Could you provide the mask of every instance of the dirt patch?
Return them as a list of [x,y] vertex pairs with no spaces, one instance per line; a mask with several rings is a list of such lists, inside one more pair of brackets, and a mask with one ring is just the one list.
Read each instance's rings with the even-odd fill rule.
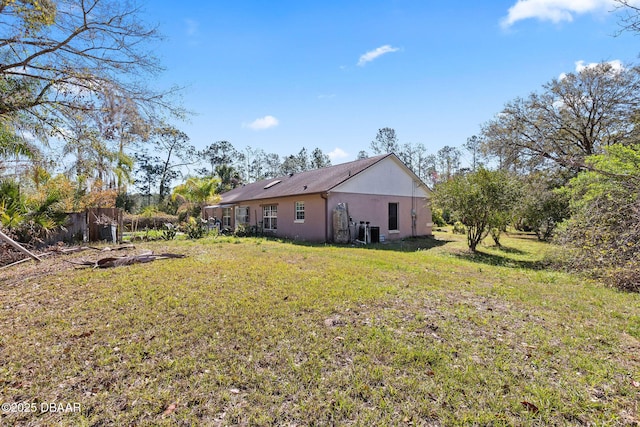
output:
[[[75,267],[63,260],[70,259],[71,255],[64,255],[62,254],[50,256],[45,258],[39,263],[34,260],[30,259],[21,264],[7,267],[0,269],[0,285],[15,285],[42,277],[65,271]],[[16,261],[25,257],[21,256]]]
[[[118,257],[136,254],[137,250],[134,246],[118,247],[113,248],[109,247],[69,247],[55,246],[37,254],[43,261],[37,262],[15,251],[16,256],[10,262],[6,262],[3,256],[3,264],[0,268],[0,285],[15,285],[37,279],[46,276],[60,273],[71,269],[82,268],[87,266],[78,264],[84,262],[94,263],[103,258],[112,256],[116,254]],[[10,265],[21,260],[25,261],[18,264]]]

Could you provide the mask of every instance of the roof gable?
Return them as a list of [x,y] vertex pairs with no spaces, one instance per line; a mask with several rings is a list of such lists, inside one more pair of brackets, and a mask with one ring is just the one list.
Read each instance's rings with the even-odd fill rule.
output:
[[430,190],[396,155],[386,157],[381,160],[352,178],[338,185],[331,190],[334,192],[338,192],[364,194],[371,194],[393,196],[417,197],[430,198]]
[[384,154],[377,156],[295,174],[263,180],[244,185],[222,194],[222,203],[237,203],[246,201],[267,199],[298,195],[323,193],[329,191],[385,159],[391,157],[411,174],[413,173],[393,154]]

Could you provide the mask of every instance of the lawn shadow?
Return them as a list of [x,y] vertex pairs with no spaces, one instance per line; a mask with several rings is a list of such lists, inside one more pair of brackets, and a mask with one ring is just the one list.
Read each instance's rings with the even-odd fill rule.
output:
[[382,250],[404,252],[413,252],[427,250],[445,245],[454,240],[445,240],[437,239],[432,236],[423,236],[394,240],[388,240],[384,242],[378,243],[363,244],[359,243],[337,244],[333,243],[317,243],[295,240],[288,240],[289,243],[296,245],[312,247],[332,246],[337,247],[355,247],[370,250]]
[[357,245],[364,248],[369,249],[394,251],[405,252],[413,252],[427,250],[442,246],[454,240],[444,240],[438,239],[432,236],[423,236],[421,237],[414,237],[402,239],[386,241],[384,242],[365,245]]
[[[474,253],[470,251],[466,252],[457,252],[452,254],[458,258],[473,262],[496,266],[527,269],[536,270],[540,270],[546,268],[546,263],[541,260],[517,260],[505,255],[487,253],[479,250]],[[503,247],[498,249],[503,252],[523,255],[527,254],[527,252],[517,249]]]
[[520,249],[507,247],[505,246],[497,246],[494,248],[502,252],[510,254],[525,255],[529,253]]

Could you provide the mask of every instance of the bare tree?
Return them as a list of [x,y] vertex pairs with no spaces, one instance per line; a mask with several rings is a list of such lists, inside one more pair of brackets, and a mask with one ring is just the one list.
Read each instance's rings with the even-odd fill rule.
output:
[[621,17],[619,22],[621,27],[621,32],[629,31],[636,33],[640,32],[640,6],[638,6],[638,3],[632,0],[614,0],[615,3],[617,3],[617,9],[621,11],[622,13]]
[[636,67],[618,68],[609,63],[601,63],[551,81],[543,86],[543,93],[533,93],[526,99],[517,99],[507,104],[502,112],[493,120],[484,125],[482,131],[483,149],[489,153],[500,157],[502,167],[514,169],[522,168],[532,170],[551,163],[575,170],[585,167],[585,156],[601,153],[604,147],[619,143],[627,144],[637,138],[638,132],[636,126],[640,104],[640,69]]
[[159,40],[157,29],[147,27],[140,19],[141,9],[133,3],[110,0],[17,0],[0,2],[0,87],[0,120],[20,120],[20,125],[30,127],[44,137],[51,134],[65,139],[67,123],[74,114],[102,114],[105,135],[112,135],[137,121],[139,117],[151,114],[157,108],[167,108],[174,112],[180,112],[170,103],[170,92],[159,93],[149,89],[145,83],[162,70],[148,43]]

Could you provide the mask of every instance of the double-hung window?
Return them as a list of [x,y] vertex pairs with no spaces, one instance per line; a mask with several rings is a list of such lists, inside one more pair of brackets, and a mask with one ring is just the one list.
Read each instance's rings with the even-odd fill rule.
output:
[[249,207],[247,206],[241,206],[236,208],[236,224],[239,225],[248,225],[249,223]]
[[223,228],[227,228],[231,227],[232,208],[222,208],[222,226]]
[[264,205],[263,208],[263,228],[266,230],[277,230],[277,205]]
[[295,202],[295,221],[293,222],[300,223],[304,222],[305,218],[305,209],[304,202],[302,201],[299,201]]

